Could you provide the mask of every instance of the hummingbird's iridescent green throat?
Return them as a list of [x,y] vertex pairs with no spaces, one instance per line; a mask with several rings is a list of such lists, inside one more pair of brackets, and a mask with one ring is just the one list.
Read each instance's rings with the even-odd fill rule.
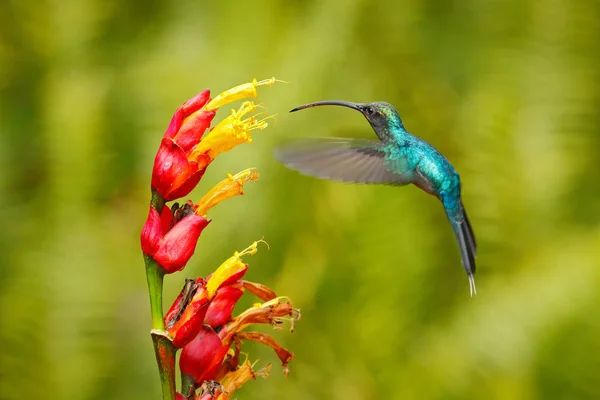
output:
[[468,275],[471,293],[476,293],[474,274],[476,270],[475,260],[477,247],[475,237],[462,202],[460,177],[448,160],[430,144],[406,131],[403,122],[395,108],[387,102],[357,103],[334,100],[329,100],[306,104],[295,108],[291,112],[297,111],[313,107],[330,105],[347,107],[359,111],[369,122],[379,140],[330,138],[323,140],[312,139],[292,144],[276,150],[276,157],[288,167],[304,174],[320,178],[354,183],[400,185],[413,184],[428,193],[435,196],[441,201],[449,221],[452,226],[460,249],[463,266]]

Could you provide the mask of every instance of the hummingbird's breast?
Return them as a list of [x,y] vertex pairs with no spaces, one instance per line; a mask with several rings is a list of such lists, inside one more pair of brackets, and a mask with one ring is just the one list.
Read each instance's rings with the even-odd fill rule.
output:
[[415,153],[412,157],[415,161],[415,168],[418,178],[422,182],[415,182],[419,187],[431,194],[441,197],[460,197],[460,178],[458,173],[446,158],[429,144],[424,143],[417,147]]

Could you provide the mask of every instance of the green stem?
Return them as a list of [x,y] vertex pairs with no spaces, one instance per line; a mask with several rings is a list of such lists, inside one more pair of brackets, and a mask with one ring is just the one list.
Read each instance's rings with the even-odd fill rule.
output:
[[152,330],[159,330],[163,331],[165,328],[163,317],[162,302],[162,293],[163,287],[164,269],[159,265],[156,262],[153,258],[148,255],[144,254],[144,259],[146,267],[146,273],[148,285],[150,300],[152,320]]
[[192,376],[182,373],[181,378],[181,393],[187,398],[193,398],[195,390],[196,390],[197,386],[196,382]]
[[[150,301],[152,320],[152,329],[151,334],[158,366],[163,396],[163,400],[176,400],[175,372],[175,358],[176,350],[173,345],[165,330],[162,301],[164,270],[151,256],[144,254],[144,257]],[[164,198],[154,190],[152,190],[151,206],[160,214],[162,211],[166,202]]]
[[160,377],[163,396],[163,400],[175,400],[176,396],[175,373],[175,356],[176,350],[173,346],[171,340],[167,335],[164,324],[162,306],[162,295],[164,272],[163,268],[150,256],[144,255],[149,292],[152,317],[152,329],[151,334],[154,346]]
[[163,400],[176,400],[175,372],[175,356],[176,350],[173,346],[171,339],[166,336],[166,332],[153,330],[151,334],[155,350],[156,359],[158,364],[163,396]]

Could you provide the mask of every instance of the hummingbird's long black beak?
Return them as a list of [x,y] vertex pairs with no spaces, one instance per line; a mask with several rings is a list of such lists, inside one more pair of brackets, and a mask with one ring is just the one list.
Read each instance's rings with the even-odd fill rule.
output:
[[351,108],[362,112],[362,106],[361,104],[343,101],[331,100],[327,101],[323,101],[311,103],[299,106],[291,110],[290,112],[294,112],[308,108],[319,106],[331,105],[340,106]]

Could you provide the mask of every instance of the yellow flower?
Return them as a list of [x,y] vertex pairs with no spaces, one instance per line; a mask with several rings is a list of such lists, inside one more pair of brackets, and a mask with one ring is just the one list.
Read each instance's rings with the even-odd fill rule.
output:
[[275,82],[288,83],[277,79],[274,77],[269,79],[258,81],[254,78],[252,82],[243,84],[227,90],[218,95],[206,104],[203,108],[203,110],[212,111],[232,102],[248,98],[257,98],[257,92],[256,88],[260,86],[272,86]]
[[266,120],[274,117],[272,116],[257,120],[256,115],[243,119],[247,114],[256,110],[257,106],[252,101],[247,101],[237,110],[232,110],[231,115],[226,118],[214,127],[203,139],[192,152],[192,157],[196,158],[205,153],[211,160],[221,153],[229,151],[236,146],[245,142],[252,143],[250,132],[254,130],[264,130],[268,125]]
[[227,174],[227,178],[217,184],[204,196],[200,199],[196,205],[195,213],[198,215],[205,216],[208,210],[209,210],[222,201],[237,195],[241,195],[244,193],[243,186],[246,182],[259,180],[259,172],[254,168],[250,168],[240,172],[235,175]]
[[245,273],[248,267],[242,260],[241,257],[248,254],[252,255],[257,253],[257,243],[264,242],[262,239],[254,242],[248,247],[240,252],[235,251],[234,255],[222,263],[215,271],[208,280],[206,284],[206,289],[210,298],[212,298],[219,287],[229,281],[235,281]]

